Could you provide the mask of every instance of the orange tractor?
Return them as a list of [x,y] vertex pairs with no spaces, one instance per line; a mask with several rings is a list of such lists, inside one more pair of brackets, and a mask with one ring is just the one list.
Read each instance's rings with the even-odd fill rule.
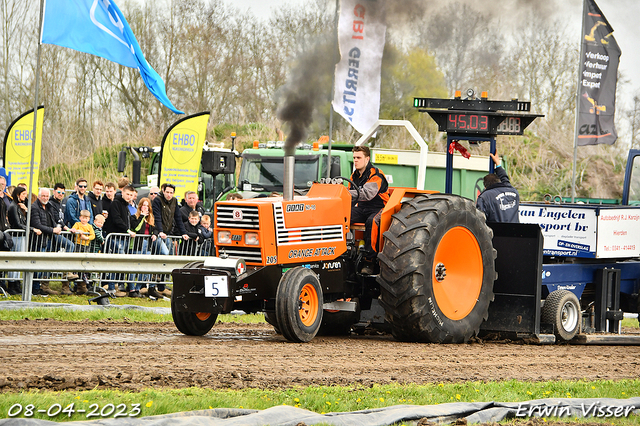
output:
[[177,328],[187,335],[204,335],[213,327],[218,314],[239,310],[249,313],[264,312],[267,320],[290,342],[308,342],[319,333],[348,333],[354,324],[385,323],[395,338],[406,341],[449,343],[465,342],[478,332],[481,324],[487,318],[496,273],[494,264],[496,253],[492,245],[492,232],[471,200],[457,196],[405,188],[393,188],[390,199],[383,211],[380,226],[381,244],[373,276],[360,274],[362,258],[358,244],[363,237],[363,226],[350,223],[351,197],[341,178],[314,184],[306,195],[294,195],[287,188],[287,160],[285,156],[285,193],[283,197],[270,197],[220,202],[215,205],[214,238],[217,255],[173,271],[172,315]]
[[284,156],[284,196],[216,202],[214,227],[215,255],[173,271],[172,316],[178,329],[188,335],[203,335],[213,327],[218,314],[234,311],[264,312],[266,320],[289,341],[307,342],[319,333],[344,334],[368,325],[384,326],[398,340],[440,343],[461,343],[480,333],[504,333],[511,337],[536,337],[540,342],[569,341],[639,345],[637,337],[619,335],[623,313],[640,313],[640,250],[638,242],[640,213],[636,172],[640,151],[629,152],[622,206],[520,204],[520,223],[487,223],[472,200],[452,194],[454,153],[460,139],[475,143],[489,142],[495,154],[497,135],[522,135],[525,128],[539,115],[530,113],[530,102],[488,100],[485,92],[478,100],[470,89],[465,100],[458,91],[453,99],[414,98],[414,107],[430,114],[447,137],[445,193],[425,192],[426,144],[408,121],[380,121],[355,143],[362,144],[382,125],[405,126],[421,148],[416,188],[391,188],[391,196],[383,210],[377,241],[381,242],[372,275],[361,274],[363,257],[359,249],[364,226],[350,223],[351,197],[341,178],[314,183],[306,195],[293,195],[294,155]]

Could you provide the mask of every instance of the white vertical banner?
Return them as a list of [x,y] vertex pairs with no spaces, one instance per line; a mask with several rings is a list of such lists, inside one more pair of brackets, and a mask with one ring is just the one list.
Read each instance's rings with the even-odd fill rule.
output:
[[365,133],[375,122],[379,118],[380,100],[381,65],[386,33],[386,26],[383,22],[382,17],[384,2],[377,0],[341,0],[338,28],[339,47],[341,58],[336,67],[334,95],[332,104],[335,111],[351,123],[358,132]]

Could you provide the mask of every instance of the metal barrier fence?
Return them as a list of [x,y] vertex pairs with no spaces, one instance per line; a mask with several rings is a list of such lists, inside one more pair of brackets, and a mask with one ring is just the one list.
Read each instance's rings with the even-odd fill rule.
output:
[[[51,235],[37,234],[32,230],[29,240],[29,248],[25,251],[25,230],[10,229],[4,232],[11,236],[15,244],[11,252],[44,253],[57,253],[61,262],[65,262],[66,254],[77,253],[100,253],[118,255],[129,255],[160,256],[159,260],[167,256],[206,256],[214,254],[214,248],[211,240],[206,240],[202,245],[193,240],[183,240],[181,236],[168,236],[165,240],[148,235],[110,234],[105,238],[103,244],[84,244],[79,235],[66,231]],[[132,273],[125,263],[113,264],[113,272],[101,272],[80,270],[71,271],[67,268],[61,268],[62,272],[55,272],[56,266],[34,272],[33,280],[41,282],[60,281],[71,279],[81,279],[93,286],[101,287],[106,284],[110,291],[123,286],[130,290],[146,286],[171,284],[171,275],[167,273],[154,273],[150,271],[143,273]],[[0,280],[6,283],[10,281],[24,282],[23,269],[16,264],[16,270],[10,270],[11,265],[4,265],[4,273],[0,273]]]

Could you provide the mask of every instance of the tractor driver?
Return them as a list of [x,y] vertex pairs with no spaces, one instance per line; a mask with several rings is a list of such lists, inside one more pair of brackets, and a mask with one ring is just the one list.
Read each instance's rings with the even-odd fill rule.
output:
[[[364,255],[366,260],[370,261],[375,257],[377,250],[377,237],[381,211],[390,197],[388,183],[384,173],[370,163],[370,149],[366,146],[357,146],[353,148],[354,171],[350,178],[359,189],[359,193],[350,183],[349,188],[354,204],[351,211],[351,223],[365,223],[364,242],[365,240]],[[361,272],[372,274],[372,268],[365,266]]]

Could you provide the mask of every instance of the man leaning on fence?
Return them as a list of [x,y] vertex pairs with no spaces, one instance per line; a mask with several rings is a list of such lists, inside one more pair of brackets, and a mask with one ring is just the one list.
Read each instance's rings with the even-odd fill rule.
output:
[[172,234],[172,230],[177,229],[175,235],[181,235],[184,240],[188,240],[182,219],[177,200],[174,196],[175,192],[175,185],[165,183],[162,186],[162,192],[152,201],[152,211],[154,216],[156,229],[161,240],[161,254],[165,255],[172,252],[170,242],[166,240],[168,236]]
[[[57,251],[74,252],[75,246],[73,243],[62,235],[62,228],[57,222],[56,211],[49,202],[50,192],[48,188],[40,188],[38,197],[31,207],[31,220],[30,225],[33,229],[34,235],[30,235],[31,238],[29,246],[30,251]],[[32,294],[37,295],[42,295],[47,294],[48,285],[43,281],[42,286],[37,278],[43,278],[43,273],[37,273],[33,282]]]
[[[122,188],[122,192],[117,194],[110,206],[103,230],[107,237],[105,241],[105,252],[123,254],[127,252],[130,238],[135,237],[135,232],[131,230],[130,223],[130,216],[128,206],[135,194],[135,188],[131,185],[127,185]],[[140,297],[140,293],[136,291],[134,284],[129,283],[128,293],[129,297]],[[115,291],[115,282],[108,282],[108,291]],[[111,277],[106,279],[115,279],[112,273]]]

